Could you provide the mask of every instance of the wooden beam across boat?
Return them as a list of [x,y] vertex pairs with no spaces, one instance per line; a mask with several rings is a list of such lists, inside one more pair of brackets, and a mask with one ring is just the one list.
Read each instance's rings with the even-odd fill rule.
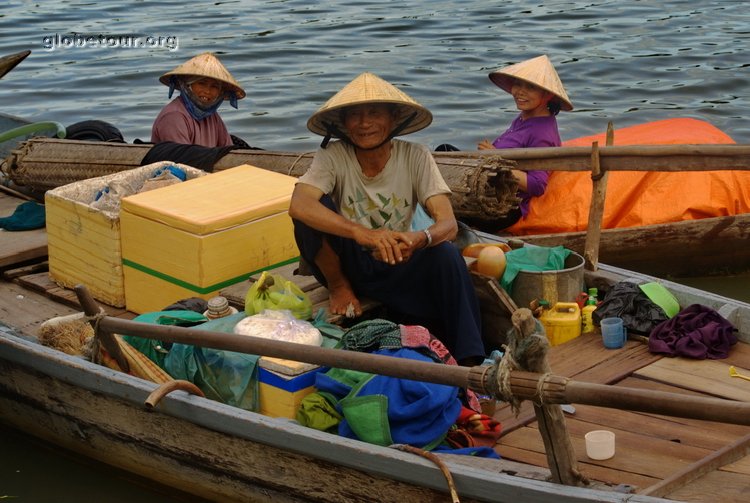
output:
[[[43,169],[80,172],[81,176],[93,177],[139,166],[152,144],[125,144],[43,138],[35,138],[24,143],[7,158],[9,177],[22,177],[15,182],[24,185],[23,174]],[[600,168],[605,171],[665,171],[750,170],[750,145],[683,144],[679,145],[640,145],[599,147]],[[497,156],[516,163],[516,168],[522,170],[569,171],[592,171],[591,147],[550,147],[548,148],[500,149],[487,151],[433,152],[439,167],[470,163],[472,159],[491,156]],[[244,164],[248,164],[298,177],[305,173],[312,161],[315,152],[287,152],[237,149],[228,153],[215,164],[216,171]]]
[[[750,145],[740,144],[677,144],[675,145],[632,145],[599,147],[599,152],[601,169],[609,171],[664,171],[668,172],[722,170],[746,170],[750,168]],[[518,169],[527,170],[560,171],[591,171],[592,167],[591,155],[592,147],[563,147],[552,147],[517,149],[499,149],[483,151],[433,153],[437,157],[468,157],[488,155],[499,155],[518,164]]]

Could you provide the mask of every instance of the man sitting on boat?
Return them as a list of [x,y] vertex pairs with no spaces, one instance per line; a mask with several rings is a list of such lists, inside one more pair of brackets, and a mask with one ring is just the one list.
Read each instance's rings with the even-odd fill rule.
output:
[[211,53],[206,52],[195,57],[160,77],[160,81],[169,87],[170,99],[175,89],[179,90],[180,95],[163,108],[153,124],[151,143],[170,142],[208,147],[225,147],[235,144],[217,110],[224,100],[228,98],[232,107],[237,108],[237,101],[245,97],[246,93],[220,61]]
[[[295,236],[302,256],[309,264],[316,278],[329,289],[331,312],[351,317],[361,315],[360,295],[376,300],[412,322],[417,320],[441,339],[459,362],[465,364],[481,363],[484,356],[478,301],[465,263],[458,250],[449,241],[457,235],[457,224],[449,197],[450,191],[427,147],[393,138],[423,129],[431,123],[432,115],[428,110],[391,84],[370,73],[363,73],[337,93],[309,119],[307,125],[310,130],[325,137],[307,173],[300,178],[293,193],[289,212],[295,223]],[[418,203],[425,208],[434,221],[426,230],[411,231],[412,218]],[[327,145],[332,136],[340,139]]]

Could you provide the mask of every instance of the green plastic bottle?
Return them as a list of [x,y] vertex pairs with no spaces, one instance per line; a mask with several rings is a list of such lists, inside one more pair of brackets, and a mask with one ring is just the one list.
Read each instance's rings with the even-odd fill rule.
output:
[[593,320],[593,312],[597,306],[597,298],[598,292],[597,288],[588,288],[588,298],[584,306],[581,311],[582,333],[585,334],[594,332],[595,328]]

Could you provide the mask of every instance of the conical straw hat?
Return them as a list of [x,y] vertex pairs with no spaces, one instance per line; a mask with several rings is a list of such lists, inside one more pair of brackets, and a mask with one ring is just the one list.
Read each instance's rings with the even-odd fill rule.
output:
[[172,70],[166,73],[159,78],[160,82],[166,85],[170,85],[170,76],[194,76],[211,78],[220,81],[233,89],[238,99],[244,98],[246,94],[242,88],[216,56],[209,52],[207,52],[194,57]]
[[489,78],[500,88],[510,94],[514,79],[519,79],[528,82],[554,94],[561,101],[561,109],[567,111],[573,110],[573,106],[567,95],[559,77],[550,60],[545,54],[519,63],[508,66],[490,73]]
[[424,107],[396,87],[372,73],[365,72],[354,79],[331,98],[316,112],[311,116],[307,123],[308,129],[316,134],[338,136],[337,132],[329,130],[326,124],[332,124],[340,131],[345,131],[341,118],[341,110],[346,107],[369,103],[390,103],[398,106],[398,112],[395,123],[400,126],[411,114],[415,114],[414,118],[397,134],[404,135],[418,131],[428,126],[432,121],[432,114]]

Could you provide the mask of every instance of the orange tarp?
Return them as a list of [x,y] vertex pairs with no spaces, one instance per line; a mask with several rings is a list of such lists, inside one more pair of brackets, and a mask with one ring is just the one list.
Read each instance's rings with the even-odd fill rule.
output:
[[[750,212],[750,171],[648,172],[613,171],[609,173],[602,228],[621,228],[737,214]],[[546,192],[542,197],[532,199],[530,211],[526,218],[507,230],[513,234],[522,235],[582,231],[586,229],[592,192],[592,182],[589,172],[560,172],[551,173]],[[693,119],[682,118],[659,121],[615,130],[614,145],[655,144],[730,144],[734,142],[729,136],[708,123]],[[563,146],[590,146],[594,140],[605,146],[605,133],[566,141]]]

